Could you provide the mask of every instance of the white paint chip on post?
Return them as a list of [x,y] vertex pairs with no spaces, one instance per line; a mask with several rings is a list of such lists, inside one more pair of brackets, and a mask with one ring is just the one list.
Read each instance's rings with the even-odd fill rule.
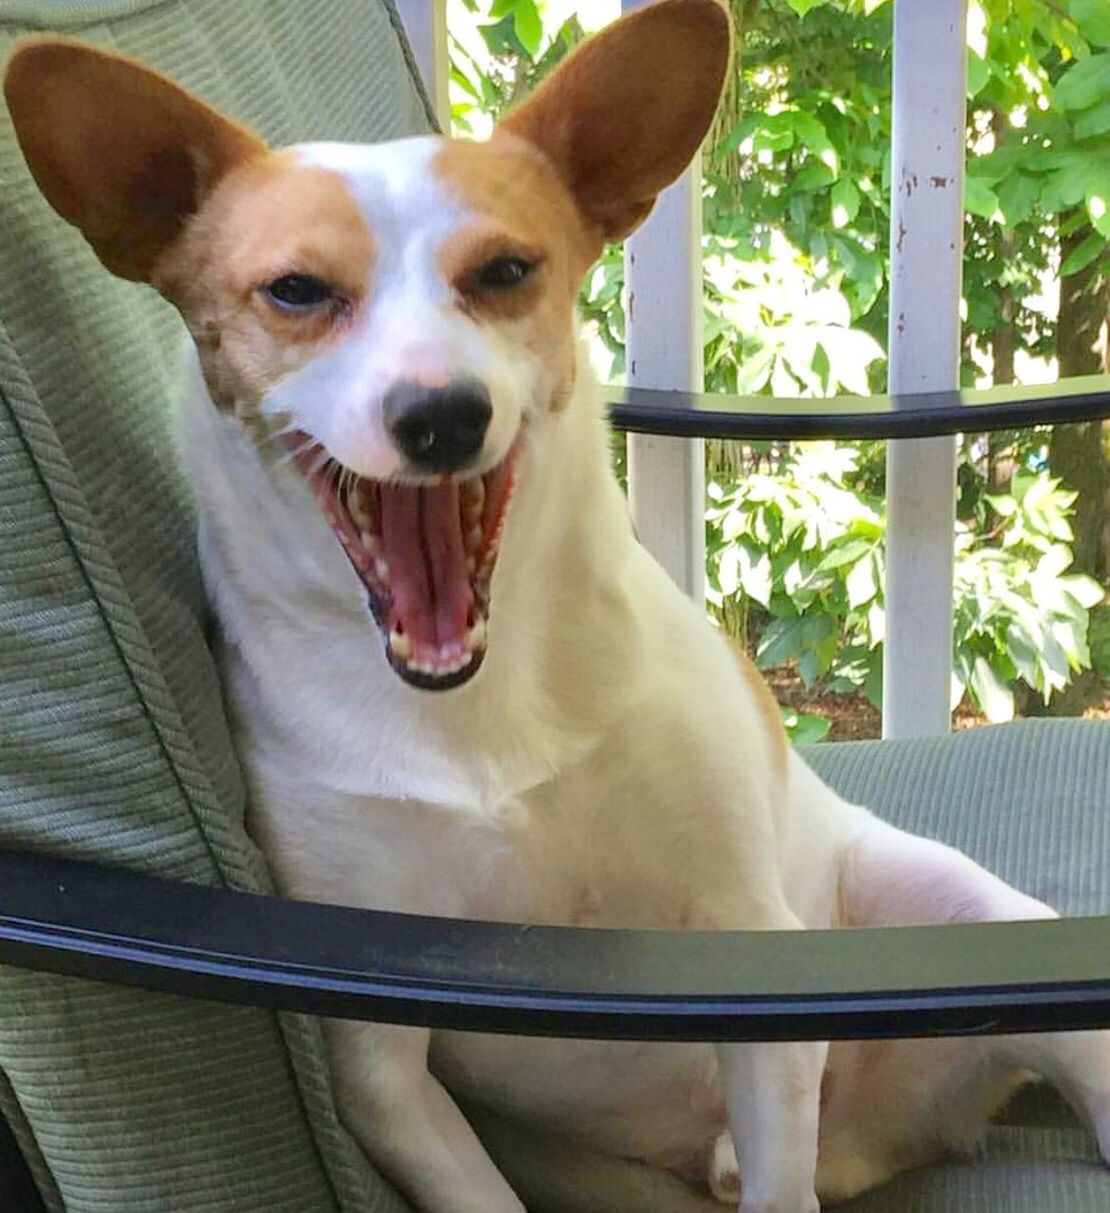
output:
[[[889,351],[889,390],[897,394],[950,389],[958,387],[966,108],[966,0],[895,0]],[[886,632],[884,654],[883,736],[906,737],[945,733],[950,726],[956,454],[953,438],[890,441],[887,454]]]

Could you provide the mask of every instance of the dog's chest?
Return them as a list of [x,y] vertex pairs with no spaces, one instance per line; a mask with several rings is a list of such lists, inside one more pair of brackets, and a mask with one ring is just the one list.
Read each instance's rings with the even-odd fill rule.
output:
[[414,913],[561,925],[661,927],[683,926],[691,892],[681,874],[662,866],[645,830],[636,828],[642,806],[608,800],[607,813],[597,814],[597,801],[584,794],[576,780],[557,781],[539,790],[471,811],[426,803],[349,794],[295,780],[283,772],[254,770],[250,830],[273,863],[283,894],[299,898]]

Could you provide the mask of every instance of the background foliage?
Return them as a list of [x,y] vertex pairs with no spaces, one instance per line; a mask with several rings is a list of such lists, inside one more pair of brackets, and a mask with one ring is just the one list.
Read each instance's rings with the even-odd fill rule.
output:
[[[892,6],[887,0],[732,0],[741,51],[720,119],[704,158],[705,366],[710,390],[785,395],[865,394],[885,390],[888,283]],[[969,72],[962,380],[979,386],[1104,371],[1110,252],[1110,0],[971,0],[968,24]],[[1070,687],[1072,709],[1105,694],[1105,682],[1084,669],[1110,676],[1110,613],[1102,602],[1110,558],[1106,431],[1094,424],[960,439],[953,702],[965,696],[992,721],[1049,703]],[[711,609],[722,624],[745,639],[765,667],[792,666],[807,684],[882,697],[883,445],[711,445],[707,521]],[[585,35],[617,14],[612,2],[560,9],[558,0],[455,0],[449,14],[453,36],[453,120],[460,131],[480,134]],[[612,248],[594,270],[581,300],[604,374],[623,373],[622,259]],[[795,732],[817,737],[822,721],[794,715]]]

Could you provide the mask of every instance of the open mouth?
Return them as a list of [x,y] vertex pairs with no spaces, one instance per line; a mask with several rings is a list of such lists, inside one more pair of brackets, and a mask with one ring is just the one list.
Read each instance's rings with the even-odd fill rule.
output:
[[445,476],[430,485],[361,478],[325,455],[321,446],[299,447],[296,460],[355,572],[366,588],[370,609],[382,633],[388,662],[404,681],[420,689],[443,690],[463,684],[475,674],[485,656],[491,580],[499,548],[503,519],[513,487],[515,464],[521,440],[519,435],[506,457],[490,471],[464,479]]

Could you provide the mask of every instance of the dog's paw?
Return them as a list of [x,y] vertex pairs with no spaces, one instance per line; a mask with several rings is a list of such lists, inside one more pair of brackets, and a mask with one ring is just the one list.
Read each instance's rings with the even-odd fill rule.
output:
[[717,1200],[735,1207],[739,1201],[740,1187],[739,1166],[731,1134],[726,1130],[717,1138],[710,1152],[707,1179],[711,1194]]
[[710,1191],[715,1200],[735,1208],[739,1202],[739,1213],[820,1213],[819,1203],[815,1195],[808,1193],[798,1198],[790,1197],[767,1200],[751,1198],[747,1201],[741,1200],[741,1186],[738,1160],[731,1135],[726,1129],[715,1141],[709,1155],[707,1174],[707,1180]]

